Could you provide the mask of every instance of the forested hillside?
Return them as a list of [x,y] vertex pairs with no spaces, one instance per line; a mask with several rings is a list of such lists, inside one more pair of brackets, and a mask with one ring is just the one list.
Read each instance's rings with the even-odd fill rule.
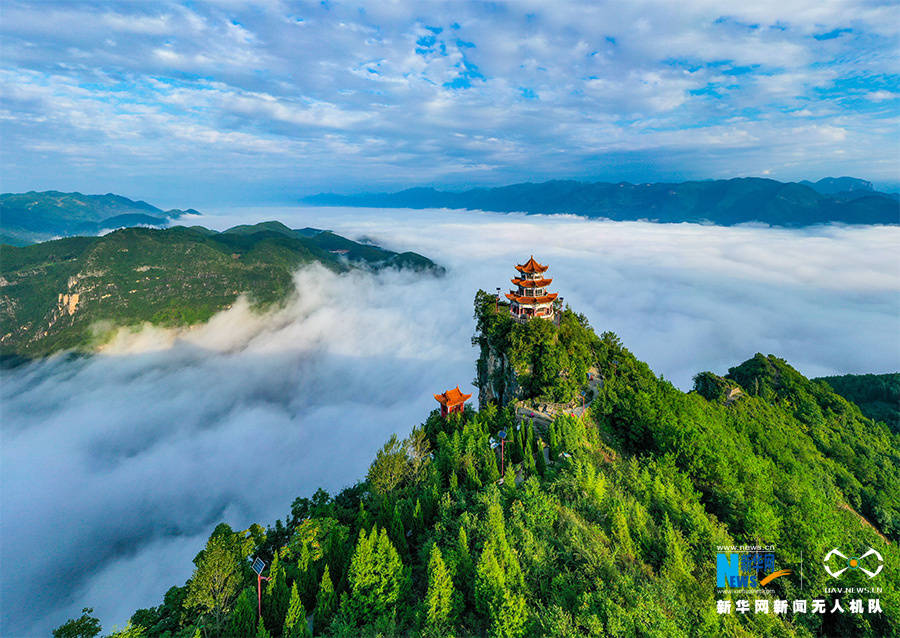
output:
[[[403,440],[391,438],[376,456],[365,479],[333,496],[322,491],[294,501],[286,520],[238,531],[219,524],[196,559],[192,578],[168,591],[158,607],[136,611],[122,637],[362,635],[489,636],[892,636],[900,634],[900,583],[895,566],[900,558],[900,443],[897,436],[821,383],[809,381],[779,358],[759,355],[722,375],[697,374],[695,391],[684,393],[656,375],[608,332],[597,337],[583,317],[565,309],[558,327],[551,322],[513,323],[486,292],[476,297],[477,342],[495,363],[480,361],[478,371],[498,370],[521,389],[445,420],[434,411]],[[748,544],[771,547],[778,567],[792,570],[757,590],[717,589],[716,548]],[[853,552],[875,547],[887,567],[872,581],[857,569],[836,581],[823,570],[823,557],[836,546]],[[588,391],[590,406],[580,419],[562,409],[547,426],[518,416],[524,407],[551,399],[562,405]],[[254,556],[266,561],[261,620],[256,618],[256,578],[249,564]],[[503,461],[490,443],[502,429],[508,434]],[[827,593],[838,586],[873,588],[857,594]],[[587,384],[584,370],[596,370],[603,383]],[[809,601],[807,613],[777,602]],[[89,613],[75,622],[91,623]],[[860,612],[850,599],[862,599]]]
[[65,349],[88,349],[101,342],[115,327],[149,323],[166,326],[190,325],[208,320],[213,314],[230,306],[243,293],[258,307],[280,302],[295,290],[293,276],[298,266],[315,262],[338,272],[351,268],[406,268],[440,274],[443,269],[418,253],[396,253],[373,245],[357,243],[327,231],[307,228],[295,231],[278,222],[266,222],[251,226],[239,226],[221,233],[200,227],[177,227],[166,229],[127,228],[99,237],[74,237],[23,247],[4,246],[0,260],[0,355],[23,357],[41,356]]
[[826,383],[838,394],[859,406],[864,415],[887,424],[895,434],[900,434],[900,373],[891,373],[878,375],[871,374],[861,375],[848,375],[824,377],[817,379]]
[[194,209],[164,211],[143,201],[135,201],[115,194],[91,195],[53,191],[37,192],[32,191],[25,193],[0,193],[0,243],[20,246],[61,237],[80,235],[97,235],[100,231],[132,226],[165,227],[173,219],[189,214],[200,214]]

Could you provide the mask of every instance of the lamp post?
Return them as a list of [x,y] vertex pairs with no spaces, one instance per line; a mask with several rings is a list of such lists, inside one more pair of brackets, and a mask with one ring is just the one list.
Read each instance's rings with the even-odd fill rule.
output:
[[507,434],[505,430],[500,430],[498,433],[498,437],[500,438],[501,448],[501,474],[505,475],[505,459],[504,450],[505,442]]
[[258,618],[261,618],[261,582],[264,580],[269,581],[270,577],[262,577],[261,574],[265,567],[265,562],[257,556],[252,564],[252,568],[258,577]]
[[497,294],[495,300],[495,312],[499,311],[499,303],[501,290],[500,286],[495,289],[497,290]]

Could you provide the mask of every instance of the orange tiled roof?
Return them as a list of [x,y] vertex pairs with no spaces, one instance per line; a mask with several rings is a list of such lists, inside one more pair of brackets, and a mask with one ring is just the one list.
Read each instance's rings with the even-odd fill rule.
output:
[[513,293],[508,293],[505,297],[519,304],[527,305],[531,305],[544,303],[548,303],[556,299],[559,293],[551,293],[541,297],[534,297],[520,296]]
[[464,402],[471,398],[472,394],[463,394],[457,385],[456,388],[448,390],[441,394],[437,394],[433,395],[436,400],[443,405],[450,406],[456,405]]
[[533,274],[534,273],[541,273],[545,272],[548,268],[548,266],[542,265],[535,261],[532,255],[529,260],[524,264],[515,266],[520,272]]
[[548,285],[552,282],[552,278],[546,278],[538,280],[531,280],[516,278],[510,279],[513,284],[527,288],[540,287],[544,287]]

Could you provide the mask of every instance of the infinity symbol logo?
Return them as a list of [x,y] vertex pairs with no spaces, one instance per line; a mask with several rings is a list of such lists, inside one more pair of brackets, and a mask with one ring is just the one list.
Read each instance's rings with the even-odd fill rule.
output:
[[[833,548],[824,558],[824,567],[828,574],[836,578],[849,569],[858,569],[868,575],[869,578],[873,578],[880,573],[883,568],[883,558],[877,550],[870,548],[864,553],[857,557],[848,557],[841,552],[837,548]],[[860,564],[862,560],[871,555],[875,556],[878,561],[877,568],[873,571],[868,570]],[[846,561],[846,565],[840,569],[833,570],[829,564],[829,560],[836,556]],[[871,564],[871,560],[866,562]]]

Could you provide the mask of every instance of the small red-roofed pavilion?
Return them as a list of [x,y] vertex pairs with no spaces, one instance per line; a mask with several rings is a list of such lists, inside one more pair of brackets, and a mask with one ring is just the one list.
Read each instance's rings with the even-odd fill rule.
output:
[[453,389],[448,390],[441,394],[435,394],[434,397],[441,405],[441,416],[446,417],[453,413],[462,413],[464,408],[464,404],[473,394],[465,394],[461,392],[458,386]]
[[540,264],[532,257],[524,264],[515,265],[519,275],[510,281],[516,286],[516,290],[511,290],[506,296],[510,301],[510,311],[516,320],[522,322],[534,317],[553,319],[555,314],[554,302],[557,298],[558,293],[548,293],[547,288],[553,279],[542,276],[548,270],[548,266]]

